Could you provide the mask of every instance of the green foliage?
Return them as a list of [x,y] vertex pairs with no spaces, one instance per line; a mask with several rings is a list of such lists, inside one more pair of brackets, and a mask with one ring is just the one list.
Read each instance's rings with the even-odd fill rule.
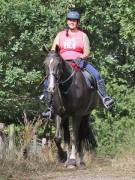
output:
[[128,142],[131,135],[130,129],[135,128],[135,112],[134,108],[135,104],[135,95],[134,91],[135,71],[135,23],[134,19],[135,13],[135,4],[133,0],[115,0],[111,1],[95,0],[87,0],[83,1],[79,0],[69,0],[65,1],[55,0],[46,1],[40,0],[23,1],[17,0],[6,1],[4,0],[0,0],[0,84],[0,121],[14,121],[22,116],[22,113],[25,108],[30,117],[36,115],[40,112],[38,97],[39,92],[37,88],[43,76],[43,71],[41,55],[42,46],[44,45],[49,49],[57,32],[65,27],[65,16],[69,8],[76,8],[81,14],[81,25],[87,32],[91,42],[92,54],[89,61],[98,68],[106,82],[108,93],[115,99],[116,103],[115,107],[110,113],[102,109],[93,112],[93,117],[95,121],[93,125],[95,129],[99,145],[99,152],[111,153],[120,144]]

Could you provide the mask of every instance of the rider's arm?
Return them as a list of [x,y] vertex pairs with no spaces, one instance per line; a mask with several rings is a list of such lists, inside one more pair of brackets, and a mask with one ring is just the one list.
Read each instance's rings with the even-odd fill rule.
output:
[[88,36],[84,33],[83,36],[84,50],[82,55],[81,58],[87,60],[89,58],[90,54],[90,44]]
[[56,50],[56,46],[60,45],[59,44],[59,33],[58,33],[53,42],[53,44],[51,50],[55,50],[54,51]]

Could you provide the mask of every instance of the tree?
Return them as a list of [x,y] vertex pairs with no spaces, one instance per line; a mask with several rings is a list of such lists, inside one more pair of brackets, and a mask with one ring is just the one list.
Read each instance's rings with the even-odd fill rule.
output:
[[[135,102],[134,98],[135,94],[134,90],[135,72],[135,25],[134,27],[135,4],[133,0],[107,0],[87,0],[83,1],[79,0],[70,0],[66,1],[54,0],[47,1],[41,0],[22,1],[18,0],[4,1],[6,0],[0,0],[0,81],[0,120],[9,121],[16,119],[21,116],[23,110],[26,109],[30,115],[34,116],[40,112],[38,97],[39,92],[36,88],[40,82],[44,74],[44,70],[42,64],[41,53],[43,45],[50,49],[53,40],[57,32],[65,27],[65,18],[67,11],[71,8],[76,8],[81,14],[81,25],[87,32],[90,39],[92,51],[91,57],[89,61],[96,66],[101,73],[106,82],[108,93],[116,100],[116,107],[109,113],[102,109],[98,110],[93,113],[93,118],[95,119],[94,126],[95,127],[98,140],[102,147],[107,147],[107,151],[110,151],[110,149],[115,148],[117,143],[126,139],[127,129],[135,127],[134,116],[135,118],[134,107]],[[109,134],[111,138],[107,138]]]

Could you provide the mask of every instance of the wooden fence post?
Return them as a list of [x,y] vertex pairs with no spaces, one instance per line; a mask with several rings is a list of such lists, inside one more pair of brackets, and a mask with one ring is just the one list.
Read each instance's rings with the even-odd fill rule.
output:
[[42,152],[47,161],[49,160],[49,150],[48,145],[47,138],[43,138],[42,141]]
[[9,152],[14,153],[15,149],[15,128],[14,124],[11,124],[9,127]]
[[5,154],[6,146],[6,139],[4,131],[5,125],[4,123],[0,123],[0,159],[2,159],[6,153]]

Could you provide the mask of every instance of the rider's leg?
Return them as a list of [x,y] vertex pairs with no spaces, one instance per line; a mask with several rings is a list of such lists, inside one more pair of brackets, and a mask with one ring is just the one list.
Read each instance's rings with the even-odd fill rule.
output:
[[105,106],[106,110],[107,109],[111,108],[114,102],[112,98],[108,96],[105,89],[105,85],[104,81],[101,77],[98,71],[90,64],[86,64],[85,68],[87,72],[93,75],[96,80],[97,85],[97,89],[98,93],[100,96],[104,106]]
[[52,95],[48,93],[47,89],[48,87],[48,81],[46,78],[43,84],[44,86],[44,93],[40,96],[40,100],[44,99],[46,102],[47,108],[46,112],[43,112],[42,115],[43,117],[48,118],[52,118],[54,113],[54,111],[52,103]]

